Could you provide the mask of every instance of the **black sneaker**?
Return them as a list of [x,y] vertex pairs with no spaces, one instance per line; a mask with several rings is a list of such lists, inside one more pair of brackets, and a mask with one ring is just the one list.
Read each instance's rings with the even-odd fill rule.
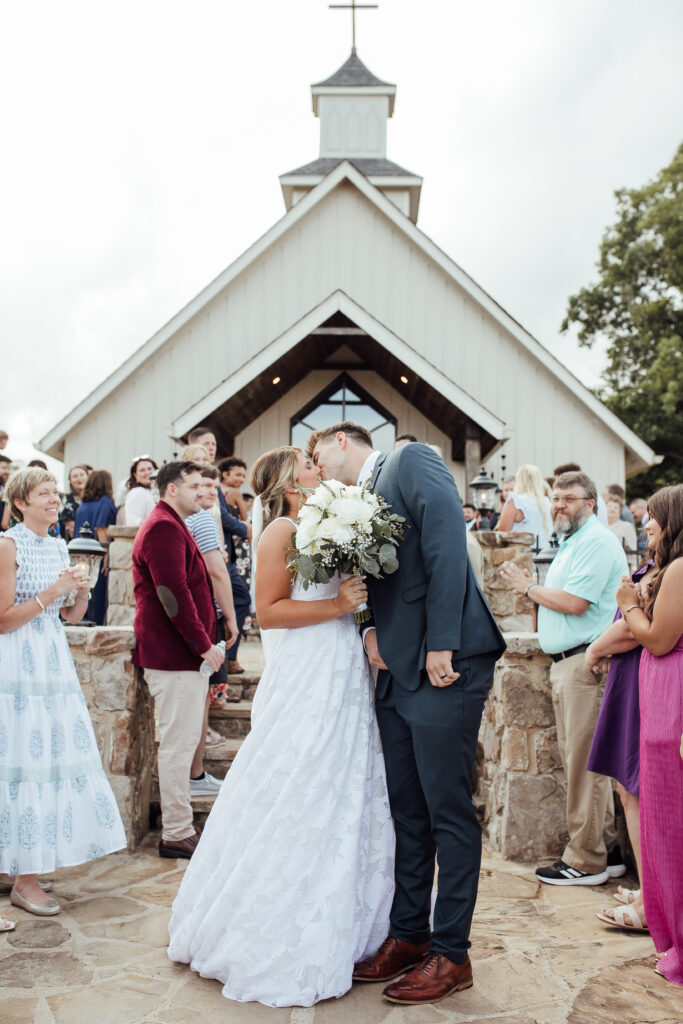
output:
[[621,877],[627,873],[627,867],[623,860],[623,856],[619,845],[617,845],[608,853],[607,860],[607,871],[610,878],[616,878]]
[[609,875],[606,869],[598,873],[592,874],[580,871],[571,867],[560,859],[551,866],[537,869],[535,873],[540,882],[555,885],[582,885],[586,886],[599,885],[608,881]]

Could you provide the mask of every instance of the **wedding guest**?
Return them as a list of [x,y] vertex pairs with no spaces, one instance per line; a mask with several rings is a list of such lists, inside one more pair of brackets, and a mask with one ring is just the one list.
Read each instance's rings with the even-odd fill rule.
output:
[[499,505],[497,509],[491,513],[490,520],[490,529],[495,531],[509,494],[514,490],[515,477],[509,477],[502,480],[501,488],[497,489],[496,494],[499,501]]
[[27,468],[40,468],[47,471],[47,465],[44,460],[38,459],[33,459],[28,462]]
[[637,498],[631,503],[630,508],[634,518],[634,522],[637,532],[637,541],[638,551],[642,557],[648,546],[648,538],[645,529],[648,520],[647,503],[644,498]]
[[414,435],[410,434],[403,434],[396,437],[394,444],[394,450],[399,448],[406,444],[411,443],[416,443],[417,439]]
[[[214,466],[206,465],[201,468],[202,484],[199,494],[200,509],[186,519],[186,525],[201,553],[212,581],[217,615],[215,642],[224,641],[229,648],[238,635],[230,579],[222,552],[222,540],[220,526],[211,511],[215,504],[219,477],[219,471]],[[215,794],[219,791],[221,783],[203,769],[203,760],[208,728],[208,717],[210,705],[225,707],[227,703],[239,703],[239,697],[231,697],[227,687],[227,667],[224,661],[218,671],[210,677],[201,738],[193,759],[190,775],[190,796]]]
[[0,497],[3,496],[11,471],[12,460],[8,456],[0,454]]
[[247,513],[248,521],[250,521],[255,498],[254,496],[248,492],[243,492],[242,497]]
[[[244,670],[237,660],[243,625],[251,606],[251,598],[250,593],[236,567],[234,544],[237,539],[251,540],[252,536],[251,524],[243,521],[232,513],[228,507],[225,497],[219,487],[218,496],[221,520],[228,558],[228,569],[231,581],[239,634],[236,642],[227,653],[228,669],[229,674],[242,674]],[[217,450],[217,441],[211,429],[203,425],[194,429],[188,436],[189,443],[202,445],[207,451],[211,462],[214,462]]]
[[640,812],[643,896],[647,921],[657,952],[661,954],[656,971],[671,982],[683,987],[683,872],[680,867],[683,845],[683,619],[683,484],[663,488],[654,494],[648,504],[652,537],[655,543],[655,572],[650,582],[646,600],[641,604],[636,586],[628,580],[623,580],[616,594],[619,607],[634,637],[644,648],[640,665],[641,740],[640,745]]
[[633,514],[625,500],[625,490],[620,484],[608,484],[603,491],[603,498],[606,504],[611,499],[618,499],[621,509],[621,519],[627,523],[634,524]]
[[637,538],[634,524],[624,520],[621,515],[622,504],[619,498],[615,496],[606,498],[606,505],[608,528],[618,539],[627,553],[627,559],[631,572],[635,567],[638,561],[637,550]]
[[89,475],[93,468],[86,464],[79,464],[74,466],[69,470],[68,479],[69,490],[62,496],[62,506],[59,517],[59,522],[62,534],[67,540],[72,539],[77,509],[82,499],[83,492]]
[[[598,520],[603,526],[607,527],[607,518],[605,504],[603,496],[597,493],[596,506],[596,513]],[[567,472],[581,472],[581,466],[575,462],[569,462],[555,467],[554,472],[554,479]]]
[[[0,750],[6,768],[0,776],[0,838],[0,886],[12,884],[10,903],[40,917],[59,914],[61,906],[37,876],[60,867],[77,865],[125,847],[126,836],[108,780],[102,767],[94,734],[60,617],[76,625],[87,611],[88,582],[80,570],[70,567],[65,541],[48,536],[48,529],[57,522],[61,499],[54,475],[38,467],[18,471],[9,482],[7,496],[18,524],[0,538]],[[66,595],[75,594],[75,604],[64,607]]]
[[134,458],[131,465],[129,477],[126,486],[127,490],[124,517],[126,526],[139,526],[150,513],[156,504],[152,491],[152,474],[158,470],[157,462],[148,455],[141,455]]
[[[86,521],[95,538],[106,548],[109,542],[108,535],[108,527],[116,523],[116,507],[113,500],[113,483],[111,474],[106,470],[93,470],[89,476],[83,492],[81,503],[77,509],[74,528],[74,538],[78,538]],[[107,584],[108,562],[106,554],[100,566],[98,580],[93,590],[89,610],[90,619],[97,625],[104,625],[106,620],[107,600]]]
[[[240,489],[246,479],[247,465],[245,461],[237,457],[233,456],[222,460],[217,465],[221,478],[220,487],[225,498],[228,509],[234,517],[245,523],[249,522],[248,510],[241,493]],[[235,566],[245,585],[249,590],[251,583],[251,545],[250,538],[233,537],[233,555]]]
[[[587,666],[597,675],[608,673],[595,731],[586,767],[588,771],[614,778],[624,811],[627,829],[639,877],[642,881],[639,810],[640,717],[639,698],[639,670],[642,648],[631,632],[618,608],[614,621],[603,634],[590,644],[585,654]],[[630,891],[620,887],[615,898],[629,905],[603,911],[597,915],[600,920],[612,926],[634,931],[647,930],[641,890]],[[651,559],[632,573],[632,578],[643,594],[655,571],[655,562]]]
[[508,492],[505,505],[495,528],[499,531],[524,532],[532,533],[537,539],[540,548],[545,548],[549,541],[551,530],[551,503],[545,492],[545,483],[538,467],[528,464],[519,467],[515,476],[513,489]]
[[468,503],[464,503],[462,507],[465,521],[465,527],[467,531],[473,530],[477,530],[478,514],[473,504]]
[[566,772],[568,842],[560,859],[550,866],[536,869],[539,882],[556,885],[597,885],[626,872],[616,842],[612,788],[608,778],[585,770],[599,711],[602,688],[587,665],[584,655],[589,645],[604,632],[614,617],[616,588],[628,565],[622,547],[614,536],[598,522],[596,514],[597,491],[594,482],[584,473],[568,472],[555,479],[552,503],[554,529],[560,538],[559,550],[548,570],[545,585],[538,585],[537,578],[510,562],[505,562],[499,571],[517,595],[530,597],[538,606],[538,633],[540,646],[553,660],[550,673],[560,755]]
[[177,461],[163,465],[156,476],[160,500],[139,529],[133,547],[133,579],[136,604],[134,626],[137,641],[132,660],[144,669],[145,680],[155,701],[159,728],[158,772],[162,814],[162,836],[158,850],[161,857],[190,859],[200,837],[193,823],[189,780],[193,758],[201,737],[208,684],[200,669],[204,660],[215,673],[225,658],[214,642],[216,616],[210,574],[196,544],[185,525],[185,520],[199,509],[199,495],[202,484],[200,466],[193,462]]
[[9,440],[9,436],[7,432],[3,430],[0,430],[0,451],[5,449]]

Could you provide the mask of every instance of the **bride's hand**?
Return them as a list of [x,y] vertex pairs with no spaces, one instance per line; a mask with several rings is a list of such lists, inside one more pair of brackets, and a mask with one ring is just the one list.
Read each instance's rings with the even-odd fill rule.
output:
[[353,576],[341,583],[337,596],[336,595],[335,601],[339,610],[339,615],[342,615],[354,612],[360,605],[367,601],[368,595],[367,588],[364,581],[364,577]]

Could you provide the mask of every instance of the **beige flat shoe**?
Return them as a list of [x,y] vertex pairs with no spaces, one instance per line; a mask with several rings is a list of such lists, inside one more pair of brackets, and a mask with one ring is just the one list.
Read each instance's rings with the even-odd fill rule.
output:
[[16,923],[10,920],[0,916],[0,933],[7,932],[14,930],[16,926]]
[[[3,882],[0,882],[0,895],[9,895],[13,888],[14,883],[12,882],[7,883]],[[39,881],[39,885],[43,892],[48,892],[52,890],[53,884],[51,881]]]
[[[649,933],[649,929],[645,920],[641,919],[633,905],[628,905],[609,909],[595,914],[596,918],[605,924],[625,931],[642,932]],[[629,918],[628,922],[625,917]]]
[[51,897],[43,904],[31,903],[22,896],[13,888],[10,894],[10,903],[35,915],[44,917],[58,915],[61,911],[61,907],[55,898]]

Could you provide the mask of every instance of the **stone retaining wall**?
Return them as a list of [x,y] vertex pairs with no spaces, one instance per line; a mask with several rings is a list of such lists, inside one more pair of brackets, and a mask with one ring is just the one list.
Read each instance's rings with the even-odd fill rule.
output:
[[130,850],[134,848],[149,831],[149,807],[155,756],[153,703],[140,671],[132,663],[131,652],[135,645],[135,637],[131,628],[98,627],[94,628],[66,626],[65,631],[92,721],[103,765],[112,787],[123,820]]
[[535,539],[531,533],[477,531],[473,534],[481,546],[484,559],[484,573],[483,590],[499,627],[502,632],[530,632],[536,629],[535,604],[524,597],[517,597],[500,575],[500,567],[504,561],[512,561],[522,569],[527,569],[530,573],[533,569],[532,549]]
[[132,626],[134,617],[135,605],[131,567],[133,542],[137,533],[137,527],[128,527],[114,526],[107,529],[110,540],[109,555],[107,626]]
[[507,650],[496,666],[493,685],[486,704],[480,732],[480,754],[475,796],[491,845],[507,858],[528,861],[560,855],[567,840],[565,775],[560,762],[549,673],[551,659],[540,650],[536,633],[517,632],[506,634]]

